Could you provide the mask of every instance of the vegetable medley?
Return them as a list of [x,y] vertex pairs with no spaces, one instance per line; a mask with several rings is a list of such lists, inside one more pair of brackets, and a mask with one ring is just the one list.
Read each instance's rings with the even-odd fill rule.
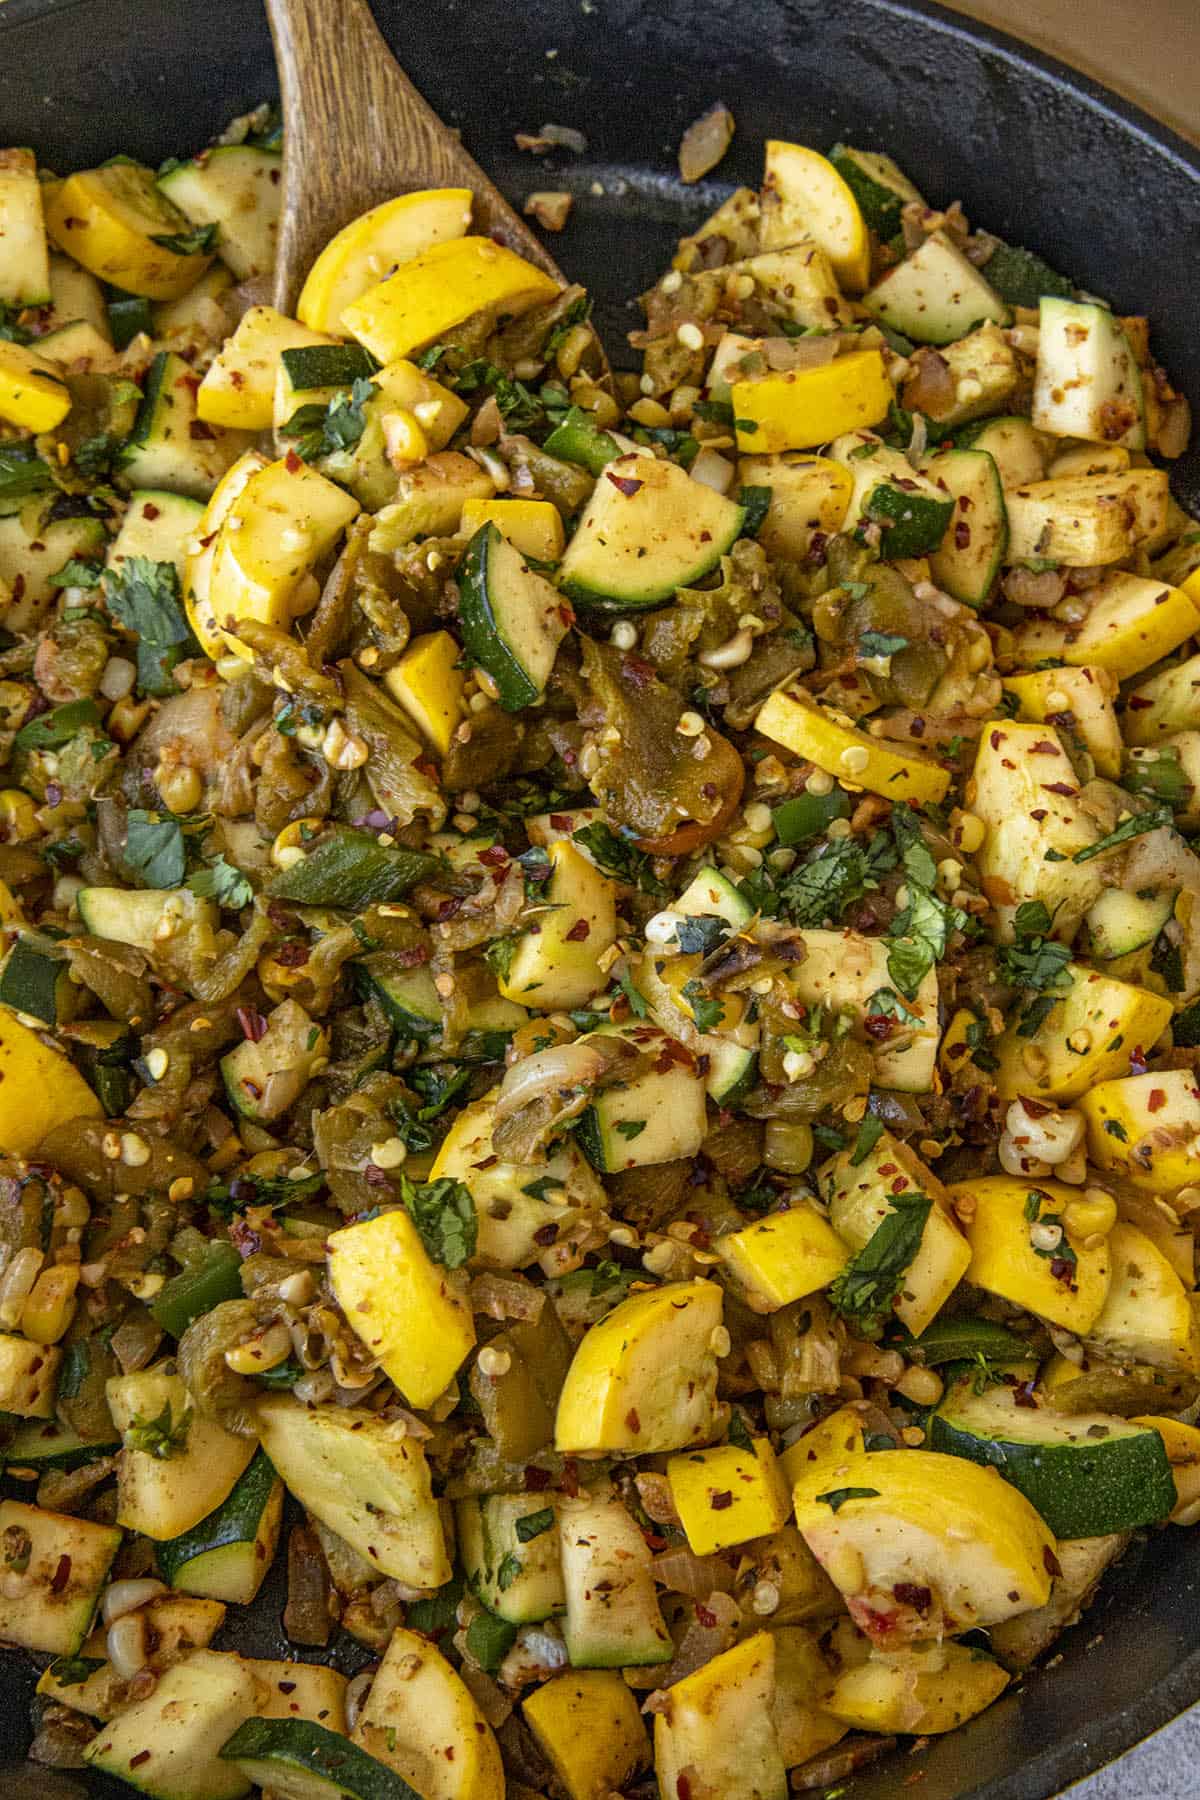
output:
[[[1032,255],[929,205],[886,155],[768,143],[762,192],[733,192],[642,300],[641,372],[611,374],[586,299],[472,229],[467,191],[411,193],[352,222],[317,258],[290,319],[266,304],[280,196],[279,141],[255,114],[198,157],[152,171],[124,158],[59,179],[20,149],[0,156],[0,750],[0,1245],[0,1390],[7,1497],[0,1502],[0,1636],[39,1661],[35,1758],[105,1771],[156,1800],[234,1800],[257,1784],[283,1800],[781,1800],[982,1711],[1071,1621],[1136,1531],[1200,1516],[1194,1216],[1200,1197],[1200,649],[1200,531],[1171,500],[1164,461],[1185,448],[1190,420],[1138,317],[1121,317]],[[290,1660],[253,1659],[220,1647],[280,1557]]]

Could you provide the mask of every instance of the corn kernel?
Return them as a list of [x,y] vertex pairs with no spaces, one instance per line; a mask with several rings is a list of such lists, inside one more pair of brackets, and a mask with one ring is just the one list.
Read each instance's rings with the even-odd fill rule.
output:
[[24,1303],[20,1319],[20,1331],[29,1340],[44,1345],[56,1344],[65,1333],[73,1318],[76,1307],[76,1290],[79,1280],[79,1264],[62,1263],[44,1269],[38,1277]]

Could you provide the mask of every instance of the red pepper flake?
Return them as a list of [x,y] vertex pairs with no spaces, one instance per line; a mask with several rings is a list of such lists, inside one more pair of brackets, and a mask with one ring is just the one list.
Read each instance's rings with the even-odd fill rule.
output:
[[1065,1258],[1053,1258],[1050,1264],[1050,1272],[1053,1278],[1064,1283],[1073,1289],[1074,1285],[1072,1279],[1075,1263]]
[[549,817],[549,822],[553,830],[563,832],[572,831],[574,822],[570,814],[552,813]]
[[573,1498],[578,1496],[580,1489],[577,1460],[571,1456],[564,1459],[558,1486],[569,1497]]
[[992,750],[998,750],[1000,746],[1005,740],[1005,734],[997,730],[993,730],[990,734],[989,740]]
[[487,847],[479,852],[478,859],[481,864],[490,867],[498,867],[507,863],[509,859],[508,853],[503,846],[498,844]]
[[1151,1090],[1147,1100],[1147,1111],[1153,1113],[1160,1109],[1166,1102],[1166,1092],[1158,1087]]
[[1062,753],[1051,740],[1040,740],[1031,746],[1031,751],[1057,757]]
[[1034,1380],[1029,1380],[1016,1386],[1013,1391],[1013,1400],[1015,1405],[1020,1408],[1037,1410],[1037,1402],[1034,1396]]
[[255,1009],[239,1007],[236,1011],[236,1016],[244,1038],[253,1043],[259,1043],[265,1036],[268,1029],[268,1020]]
[[1127,708],[1131,711],[1138,711],[1150,708],[1154,702],[1150,699],[1135,695],[1130,697],[1127,703]]
[[610,471],[606,471],[607,480],[625,497],[631,497],[639,491],[644,484],[641,480],[616,475]]
[[299,473],[305,465],[294,449],[289,449],[284,460],[287,471],[292,474]]
[[1044,791],[1050,792],[1065,797],[1077,797],[1079,791],[1066,782],[1056,782],[1040,784]]
[[216,437],[212,426],[204,420],[194,419],[189,422],[189,436],[196,441],[211,441]]
[[533,1465],[526,1465],[523,1472],[523,1479],[525,1491],[534,1493],[545,1491],[551,1486],[551,1477],[548,1472]]
[[1148,1064],[1145,1052],[1140,1045],[1135,1045],[1130,1051],[1130,1070],[1132,1074],[1142,1075],[1148,1072]]
[[1036,822],[1040,822],[1048,817],[1048,809],[1042,808],[1032,809],[1029,816]]
[[656,678],[655,668],[649,661],[632,652],[628,652],[623,655],[621,663],[621,672],[624,679],[637,690],[641,691],[654,685]]
[[439,777],[439,770],[437,764],[430,758],[421,756],[413,760],[413,769],[430,781],[437,781]]
[[53,1576],[50,1583],[50,1592],[56,1596],[64,1590],[70,1577],[72,1565],[72,1559],[70,1555],[65,1553],[60,1556]]
[[677,1800],[692,1800],[692,1791],[690,1779],[686,1774],[680,1774],[676,1780],[676,1792]]
[[932,1590],[927,1586],[904,1582],[894,1584],[892,1590],[893,1596],[898,1603],[912,1607],[921,1614],[928,1612],[932,1605]]
[[463,897],[459,896],[451,896],[438,903],[436,915],[438,921],[446,921],[455,917],[464,904]]
[[1056,1556],[1049,1546],[1043,1546],[1043,1561],[1046,1571],[1053,1578],[1059,1578],[1062,1574],[1062,1568]]
[[575,623],[576,615],[573,608],[564,602],[557,606],[556,610],[561,623],[569,630]]
[[533,1241],[541,1247],[546,1247],[556,1242],[558,1235],[558,1224],[550,1223],[538,1228],[533,1234]]
[[965,520],[958,520],[954,526],[954,542],[956,547],[963,551],[970,546],[971,539],[971,529]]
[[301,940],[292,940],[281,945],[274,953],[276,962],[282,967],[291,968],[302,967],[310,958],[310,946]]
[[710,781],[702,783],[701,794],[704,799],[709,801],[714,800],[717,796],[719,791],[716,784]]
[[870,1014],[864,1020],[864,1029],[869,1037],[878,1042],[884,1042],[892,1035],[895,1028],[895,1021],[886,1015]]
[[636,1408],[631,1408],[625,1418],[625,1422],[626,1426],[631,1433],[636,1434],[640,1433],[641,1428],[639,1415]]
[[717,1615],[701,1602],[697,1602],[695,1612],[697,1622],[707,1629],[715,1629],[719,1622]]
[[430,960],[431,954],[430,946],[424,945],[418,945],[407,948],[396,953],[396,959],[399,965],[404,968],[410,968],[422,966]]
[[288,1681],[281,1681],[277,1684],[280,1692],[286,1695],[295,1691],[297,1683]]
[[565,933],[565,942],[581,942],[586,940],[590,933],[590,925],[586,919],[581,918]]
[[134,1755],[129,1761],[129,1768],[137,1768],[150,1759],[151,1755],[151,1751],[147,1749]]
[[712,1510],[722,1511],[731,1508],[733,1501],[732,1490],[723,1490],[710,1494],[710,1506]]
[[142,512],[142,516],[148,520],[154,520],[160,516],[160,508],[155,504],[151,502],[147,502],[143,505]]

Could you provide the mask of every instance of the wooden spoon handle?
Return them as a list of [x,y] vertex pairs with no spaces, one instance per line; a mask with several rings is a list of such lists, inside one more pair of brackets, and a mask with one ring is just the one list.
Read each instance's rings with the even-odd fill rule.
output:
[[398,67],[364,0],[265,0],[275,48],[283,104],[285,198],[276,270],[276,305],[289,312],[315,256],[334,233],[365,210],[399,194],[428,186],[466,186],[475,194],[473,230],[496,237],[558,279],[563,279],[551,256]]

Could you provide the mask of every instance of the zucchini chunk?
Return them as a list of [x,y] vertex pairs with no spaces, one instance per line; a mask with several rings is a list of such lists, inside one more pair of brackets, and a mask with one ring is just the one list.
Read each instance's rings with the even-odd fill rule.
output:
[[254,1715],[257,1695],[251,1664],[236,1656],[203,1649],[195,1651],[162,1674],[149,1698],[135,1702],[103,1727],[83,1751],[87,1765],[112,1775],[155,1800],[238,1800],[250,1789],[250,1780],[236,1764],[221,1759],[222,1748],[245,1721]]
[[917,343],[947,344],[986,320],[1009,324],[1011,311],[981,274],[944,232],[933,233],[862,296],[864,307],[879,320]]
[[472,536],[458,572],[460,625],[466,650],[495,682],[500,705],[509,712],[540,702],[571,616],[557,591],[502,534],[495,524],[486,523]]
[[282,1800],[416,1800],[409,1784],[337,1732],[307,1719],[267,1719],[254,1716],[244,1721],[220,1750],[221,1760],[235,1766],[248,1784],[255,1783]]
[[375,1414],[354,1408],[310,1410],[288,1396],[271,1396],[259,1403],[257,1414],[262,1447],[289,1489],[318,1520],[347,1541],[379,1573],[427,1590],[443,1585],[452,1575],[437,1503],[433,1498],[429,1468],[420,1445],[412,1437],[400,1436]]
[[1135,356],[1120,320],[1107,307],[1050,294],[1040,297],[1037,363],[1031,410],[1032,425],[1056,437],[1080,439],[1137,450],[1146,448],[1142,381]]
[[[107,1656],[107,1632],[102,1624],[95,1626],[78,1653],[83,1662],[95,1665],[82,1681],[74,1658],[57,1659],[44,1671],[38,1682],[37,1693],[100,1722],[116,1717],[130,1702],[129,1679],[121,1675]],[[142,1610],[151,1647],[146,1666],[157,1674],[191,1650],[206,1648],[223,1623],[227,1608],[214,1601],[169,1594],[149,1601]]]
[[267,1457],[260,1450],[247,1466],[222,1504],[186,1533],[158,1544],[157,1563],[164,1580],[181,1592],[223,1602],[247,1605],[253,1601],[272,1563],[279,1542],[284,1490]]
[[467,1498],[456,1503],[456,1519],[460,1554],[467,1582],[490,1612],[516,1625],[541,1621],[565,1612],[566,1601],[556,1508],[541,1495],[497,1495]]
[[560,1550],[566,1600],[564,1632],[571,1664],[576,1668],[619,1668],[666,1663],[672,1659],[673,1645],[656,1597],[651,1553],[635,1521],[620,1500],[593,1495],[562,1501],[559,1510]]
[[121,1530],[13,1500],[0,1501],[0,1537],[4,1566],[4,1581],[0,1597],[0,1638],[27,1649],[67,1657],[76,1655],[90,1631],[101,1589],[121,1541]]
[[336,348],[336,341],[280,314],[276,309],[265,305],[248,308],[209,366],[197,394],[198,417],[210,425],[249,431],[267,431],[274,421],[276,383],[284,352],[294,349],[312,347]]
[[[887,941],[853,932],[817,928],[803,932],[804,958],[787,972],[790,997],[807,1007],[826,1007],[835,1012],[851,1012],[864,1018],[872,1013],[871,1000],[880,990],[892,986],[887,971]],[[910,1017],[873,1055],[875,1083],[881,1088],[912,1093],[928,1092],[933,1085],[938,1043],[938,979],[935,967],[924,975],[914,997],[905,1004]],[[879,740],[867,739],[874,746]]]
[[793,453],[777,455],[754,454],[738,459],[738,486],[767,488],[771,494],[767,510],[757,538],[769,555],[802,562],[809,554],[815,533],[829,534],[840,530],[847,516],[854,482],[847,468],[827,457]]
[[1026,416],[1005,416],[974,421],[956,431],[954,441],[956,448],[984,450],[991,455],[999,473],[1002,487],[1006,493],[1009,489],[1040,481],[1046,476],[1050,441],[1044,434],[1037,431]]
[[247,1038],[221,1059],[220,1069],[230,1103],[242,1116],[265,1124],[285,1114],[309,1083],[317,1064],[329,1058],[329,1041],[326,1034],[295,1000],[286,999],[270,1013],[265,1034],[256,1040]]
[[830,456],[847,467],[855,483],[846,519],[850,527],[874,522],[882,528],[881,554],[889,558],[915,557],[938,551],[955,511],[957,492],[944,478],[937,480],[914,469],[903,453],[888,446],[869,431],[851,431],[830,444]]
[[923,465],[923,472],[937,487],[945,489],[953,500],[953,510],[942,541],[930,551],[930,567],[933,580],[955,599],[979,608],[988,601],[1006,556],[1008,541],[1008,520],[999,472],[987,451],[954,449],[930,457]]
[[217,226],[216,252],[240,282],[270,274],[274,266],[282,197],[282,160],[278,151],[248,144],[211,147],[199,158],[181,163],[157,179],[160,192],[195,226]]
[[604,610],[635,610],[656,606],[671,598],[678,587],[694,584],[715,567],[742,530],[744,509],[693,479],[677,466],[642,453],[622,455],[609,464],[597,482],[561,563],[560,578],[564,591],[578,603]]
[[649,1069],[599,1091],[584,1114],[576,1133],[577,1143],[594,1167],[605,1174],[696,1155],[707,1131],[706,1084],[693,1056],[670,1036],[647,1024],[622,1027],[621,1034],[654,1062]]
[[775,1678],[775,1645],[771,1633],[760,1630],[667,1688],[664,1708],[655,1714],[654,1749],[660,1793],[677,1793],[689,1770],[703,1771],[704,1778],[724,1800],[787,1800],[787,1776],[774,1724]]
[[1016,1389],[1002,1384],[991,1385],[981,1394],[974,1392],[974,1377],[967,1375],[949,1388],[928,1426],[930,1448],[995,1468],[1034,1505],[1056,1537],[1100,1536],[1158,1522],[1169,1515],[1177,1499],[1169,1462],[1160,1435],[1116,1416],[1097,1413],[1061,1414],[1046,1406],[1017,1405]]
[[188,364],[174,352],[163,351],[156,356],[146,377],[141,403],[123,455],[121,481],[135,489],[160,488],[198,499],[208,499],[223,476],[250,445],[245,433],[205,423],[199,412],[196,376]]
[[423,1800],[493,1800],[504,1792],[504,1776],[495,1736],[461,1677],[427,1638],[403,1627],[394,1632],[352,1736],[353,1742],[413,1786]]
[[1051,657],[1076,666],[1093,665],[1109,672],[1119,681],[1126,681],[1166,657],[1200,631],[1200,611],[1186,589],[1127,573],[1108,573],[1080,597],[1088,610],[1080,621],[1068,625],[1050,618],[1028,622],[1014,633],[1014,653],[1026,667]]
[[46,227],[54,244],[98,278],[127,293],[162,301],[179,298],[201,278],[212,258],[206,251],[172,247],[159,241],[164,237],[183,247],[189,240],[189,221],[157,188],[153,171],[122,156],[90,171],[74,173],[50,191],[45,203]]
[[[998,1622],[1046,1602],[1055,1540],[1031,1504],[993,1470],[924,1450],[898,1449],[850,1454],[831,1467],[821,1462],[801,1476],[794,1490],[795,1520],[810,1549],[838,1586],[857,1625],[883,1647]],[[916,1595],[911,1601],[894,1597],[897,1585]]]
[[1005,492],[1009,523],[1009,562],[1050,561],[1074,568],[1123,562],[1142,544],[1154,539],[1164,529],[1169,491],[1166,472],[1155,468],[1131,468],[1125,471],[1067,476],[1024,484]]
[[925,205],[923,196],[890,156],[880,152],[865,151],[839,142],[829,151],[829,159],[853,193],[868,227],[884,242],[900,231],[902,207],[910,201]]
[[722,1413],[716,1399],[717,1358],[710,1342],[722,1316],[722,1289],[711,1281],[674,1282],[627,1298],[587,1332],[576,1350],[560,1395],[555,1436],[556,1448],[564,1453],[602,1451],[632,1454],[681,1449],[709,1440]]
[[1061,739],[1055,727],[998,720],[982,729],[973,774],[975,794],[972,809],[986,826],[986,838],[976,857],[983,890],[1007,925],[1021,902],[1041,900],[1053,919],[1052,936],[1069,942],[1085,913],[1106,886],[1099,857],[1076,864],[1074,854],[1096,842],[1101,832],[1079,801],[1079,785]]
[[608,976],[600,961],[616,941],[616,885],[590,862],[573,842],[561,839],[549,847],[550,873],[541,890],[548,910],[538,915],[517,940],[507,970],[499,978],[499,991],[505,999],[539,1012],[584,1006],[608,984]]

